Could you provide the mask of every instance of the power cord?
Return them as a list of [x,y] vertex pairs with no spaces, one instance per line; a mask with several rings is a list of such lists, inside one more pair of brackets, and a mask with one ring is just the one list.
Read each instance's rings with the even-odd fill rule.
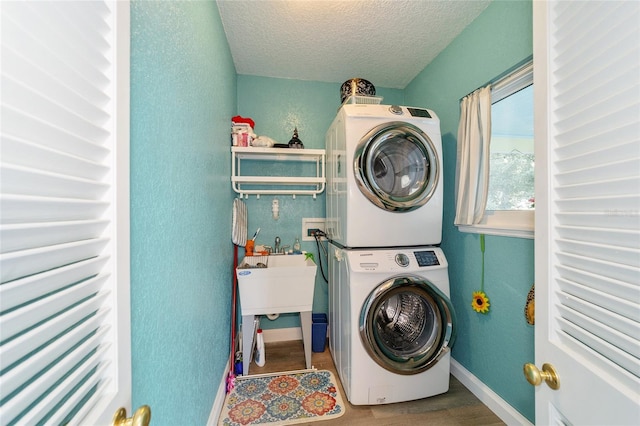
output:
[[320,247],[327,258],[328,263],[328,254],[324,246],[321,242],[321,238],[324,237],[326,238],[326,234],[320,230],[316,230],[313,234],[318,250],[318,255],[320,268],[323,279],[328,285],[328,280],[325,274],[324,269],[322,263],[322,256],[320,252]]

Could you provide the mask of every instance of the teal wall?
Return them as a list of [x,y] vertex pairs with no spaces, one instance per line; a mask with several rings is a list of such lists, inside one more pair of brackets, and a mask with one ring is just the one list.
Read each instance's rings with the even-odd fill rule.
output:
[[215,2],[160,2],[132,1],[131,6],[131,272],[133,406],[151,405],[153,425],[202,425],[206,423],[228,359],[233,254],[230,225],[233,194],[230,187],[229,121],[236,111],[236,75]]
[[525,380],[522,373],[522,365],[534,359],[534,329],[525,322],[523,311],[527,295],[534,279],[534,240],[486,236],[486,254],[485,291],[490,299],[491,309],[486,315],[476,313],[470,308],[472,292],[480,287],[481,255],[478,235],[459,232],[453,224],[455,213],[455,179],[457,132],[459,117],[459,99],[532,55],[532,3],[528,1],[495,1],[428,66],[405,89],[406,104],[428,107],[436,111],[440,118],[443,137],[444,185],[445,204],[442,247],[449,261],[451,296],[458,318],[458,339],[453,350],[453,357],[472,373],[530,420],[534,420],[534,390]]
[[[255,134],[269,137],[280,143],[286,143],[291,139],[294,128],[297,127],[300,138],[306,148],[325,149],[325,134],[336,115],[340,102],[340,83],[329,83],[239,75],[238,80],[238,114],[255,120]],[[276,235],[280,237],[283,245],[293,245],[296,237],[301,237],[302,218],[321,218],[325,216],[325,192],[314,199],[309,196],[298,196],[294,199],[290,196],[262,196],[258,200],[254,195],[245,200],[248,211],[248,225],[251,236],[257,228],[262,228],[256,243],[273,246]],[[314,312],[327,312],[327,285],[320,270],[319,249],[314,241],[306,242],[301,239],[302,249],[314,253],[318,267],[314,297]],[[260,326],[265,329],[296,327],[300,326],[298,314],[284,314],[274,322],[262,317]],[[400,104],[404,101],[402,90],[377,87],[377,95],[383,97],[385,103]],[[281,217],[277,220],[272,219],[271,206],[273,198],[279,199]],[[322,265],[327,276],[327,260],[320,248]]]

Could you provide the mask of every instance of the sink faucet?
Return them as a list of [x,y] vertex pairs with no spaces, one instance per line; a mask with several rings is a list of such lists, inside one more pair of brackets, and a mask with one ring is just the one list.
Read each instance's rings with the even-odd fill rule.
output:
[[279,236],[276,236],[275,239],[275,244],[274,251],[276,254],[279,253],[281,240]]

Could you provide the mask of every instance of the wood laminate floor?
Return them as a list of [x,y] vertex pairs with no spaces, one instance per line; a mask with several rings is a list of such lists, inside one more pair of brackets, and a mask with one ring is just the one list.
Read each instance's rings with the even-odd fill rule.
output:
[[[393,404],[366,406],[354,406],[349,403],[337,373],[328,346],[323,353],[312,353],[312,365],[319,370],[330,370],[336,378],[346,407],[345,414],[337,419],[313,423],[313,425],[395,426],[420,425],[438,426],[443,425],[505,425],[502,421],[455,378],[451,375],[450,390],[444,394],[419,400]],[[266,363],[264,367],[259,367],[252,361],[249,374],[261,374],[305,369],[304,352],[302,340],[266,344]]]

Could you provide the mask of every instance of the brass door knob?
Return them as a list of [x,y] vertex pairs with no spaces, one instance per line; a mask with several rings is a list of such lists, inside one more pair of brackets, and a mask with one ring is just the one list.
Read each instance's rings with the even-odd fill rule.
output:
[[528,382],[534,386],[538,386],[544,380],[549,387],[554,390],[559,389],[560,385],[559,378],[553,366],[547,363],[543,364],[541,372],[534,364],[526,363],[523,368],[524,374]]
[[126,409],[122,408],[118,409],[114,415],[112,422],[112,426],[149,426],[150,422],[151,414],[151,410],[149,406],[143,405],[136,410],[131,418],[126,418]]

